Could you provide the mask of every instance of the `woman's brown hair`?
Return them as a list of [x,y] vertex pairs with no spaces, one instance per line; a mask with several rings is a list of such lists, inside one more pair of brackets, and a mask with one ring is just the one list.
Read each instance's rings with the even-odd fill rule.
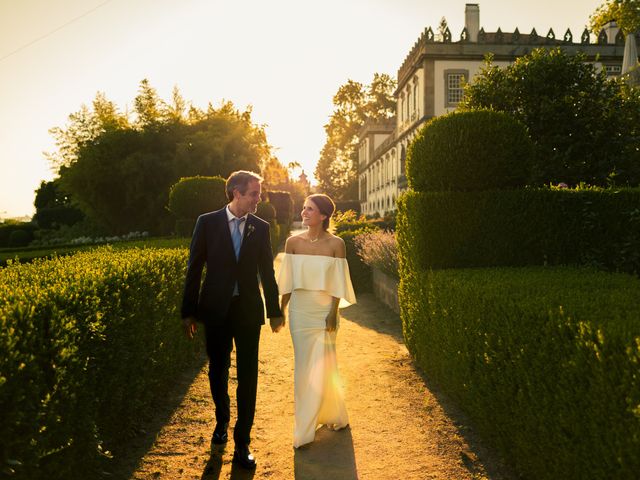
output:
[[326,217],[323,221],[323,230],[327,231],[329,227],[330,223],[330,219],[335,210],[335,205],[332,199],[328,196],[324,194],[314,194],[307,197],[307,199],[313,202],[317,207],[320,213]]

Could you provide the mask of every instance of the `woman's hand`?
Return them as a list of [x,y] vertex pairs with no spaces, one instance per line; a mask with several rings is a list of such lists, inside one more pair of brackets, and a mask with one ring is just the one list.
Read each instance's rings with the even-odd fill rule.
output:
[[331,332],[332,332],[336,331],[337,327],[337,313],[332,311],[327,315],[326,320],[326,331]]

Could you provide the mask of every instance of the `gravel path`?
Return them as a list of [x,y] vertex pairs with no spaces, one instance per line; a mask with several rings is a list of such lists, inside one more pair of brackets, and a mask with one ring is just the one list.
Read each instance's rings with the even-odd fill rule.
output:
[[[206,367],[186,375],[174,392],[168,393],[165,407],[159,408],[155,426],[151,425],[147,434],[132,443],[128,457],[123,459],[111,478],[136,479],[286,479],[307,480],[315,479],[346,480],[358,479],[389,480],[440,479],[444,480],[483,479],[500,480],[514,478],[494,455],[485,449],[464,418],[416,369],[402,341],[401,325],[398,316],[383,306],[371,294],[358,296],[358,303],[342,311],[342,321],[337,343],[339,367],[345,386],[346,400],[351,423],[349,428],[336,432],[320,429],[313,444],[298,450],[292,448],[293,412],[293,350],[288,328],[274,335],[268,327],[262,329],[258,400],[251,447],[259,465],[253,474],[232,465],[233,441],[224,450],[211,455],[209,443],[214,424]],[[235,365],[232,360],[230,393],[234,391]],[[232,424],[235,407],[232,393]]]

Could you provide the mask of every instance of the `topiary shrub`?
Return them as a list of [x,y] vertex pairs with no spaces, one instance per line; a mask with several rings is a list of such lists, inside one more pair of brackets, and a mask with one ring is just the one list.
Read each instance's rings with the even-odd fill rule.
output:
[[16,229],[10,233],[9,238],[9,243],[8,241],[10,247],[23,247],[29,244],[33,237],[30,231],[22,229]]
[[278,224],[289,225],[293,219],[293,201],[289,192],[283,191],[270,191],[266,193],[268,201],[274,206],[276,213],[276,219]]
[[524,186],[528,180],[533,150],[533,145],[524,126],[512,117],[504,113],[487,110],[477,110],[465,112],[455,112],[435,118],[423,127],[409,147],[407,157],[407,176],[410,187],[415,191],[477,191],[516,188]]
[[200,176],[194,177],[183,177],[175,184],[171,188],[169,195],[169,202],[168,209],[179,219],[195,219],[201,214],[222,208],[227,202],[225,187],[226,180],[221,177],[217,176],[210,177]]
[[257,206],[257,210],[255,215],[264,220],[270,223],[274,223],[276,218],[276,210],[274,206],[269,202],[260,202]]

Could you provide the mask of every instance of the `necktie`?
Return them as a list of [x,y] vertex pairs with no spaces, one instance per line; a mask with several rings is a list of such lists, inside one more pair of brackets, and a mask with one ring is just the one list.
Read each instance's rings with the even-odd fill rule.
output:
[[239,257],[240,249],[242,242],[242,236],[240,230],[240,225],[244,220],[244,218],[234,218],[232,221],[232,229],[231,233],[234,250],[237,260]]

